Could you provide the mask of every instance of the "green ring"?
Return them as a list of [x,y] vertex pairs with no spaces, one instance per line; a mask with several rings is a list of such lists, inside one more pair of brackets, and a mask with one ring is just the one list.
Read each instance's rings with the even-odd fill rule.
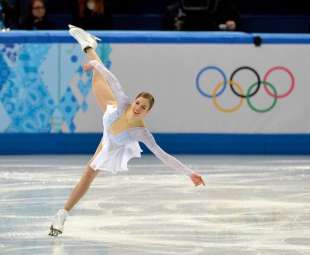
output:
[[273,109],[275,106],[277,102],[277,92],[274,86],[270,83],[266,81],[262,81],[260,82],[264,84],[264,86],[269,86],[273,92],[275,96],[274,98],[273,96],[273,102],[271,106],[265,109],[259,109],[257,108],[251,103],[249,95],[251,94],[253,88],[258,85],[258,82],[253,83],[248,89],[247,91],[246,98],[248,104],[251,109],[256,112],[263,113],[267,112]]

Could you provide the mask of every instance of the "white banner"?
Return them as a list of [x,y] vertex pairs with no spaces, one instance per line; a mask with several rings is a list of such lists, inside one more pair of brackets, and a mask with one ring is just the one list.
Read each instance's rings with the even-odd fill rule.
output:
[[[310,119],[306,117],[310,106],[309,94],[310,90],[310,75],[308,69],[310,61],[306,56],[310,56],[310,45],[264,45],[260,48],[253,45],[201,44],[114,44],[112,48],[111,58],[112,62],[112,70],[121,82],[125,91],[133,97],[140,91],[148,91],[154,94],[156,98],[156,104],[147,121],[152,130],[156,132],[215,133],[310,133]],[[233,77],[232,86],[227,83]]]

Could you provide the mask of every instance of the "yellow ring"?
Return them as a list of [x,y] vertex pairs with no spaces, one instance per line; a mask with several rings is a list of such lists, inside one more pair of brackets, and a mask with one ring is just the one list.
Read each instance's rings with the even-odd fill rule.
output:
[[[222,112],[229,113],[236,111],[240,109],[244,101],[244,97],[240,97],[240,102],[235,106],[231,108],[224,108],[218,104],[217,97],[216,95],[219,89],[224,85],[224,81],[222,81],[217,84],[213,90],[211,96],[212,94],[212,101],[216,109]],[[229,83],[231,85],[236,87],[240,95],[241,94],[244,94],[240,85],[234,81],[230,80]]]

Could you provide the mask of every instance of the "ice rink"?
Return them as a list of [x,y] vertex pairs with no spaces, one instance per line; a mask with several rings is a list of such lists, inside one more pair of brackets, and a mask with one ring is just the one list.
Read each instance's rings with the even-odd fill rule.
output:
[[131,160],[129,172],[117,175],[100,174],[86,195],[70,214],[62,237],[53,238],[48,236],[50,221],[58,209],[62,207],[71,190],[79,179],[88,160],[89,156],[0,156],[0,254],[10,255],[31,254],[69,255],[73,254],[130,255],[192,254],[211,255],[263,255],[267,254],[296,255],[310,254],[310,157],[220,156],[178,156],[179,159],[204,175],[207,186],[194,187],[187,177],[168,169],[152,156],[144,156],[139,160]]

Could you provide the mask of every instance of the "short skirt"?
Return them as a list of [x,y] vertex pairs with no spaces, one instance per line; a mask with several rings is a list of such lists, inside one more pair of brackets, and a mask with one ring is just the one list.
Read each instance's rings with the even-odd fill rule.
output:
[[[100,170],[115,173],[124,171],[128,171],[128,167],[127,165],[129,161],[133,158],[140,158],[142,150],[140,146],[138,141],[129,141],[122,145],[117,145],[111,141],[108,134],[104,134],[101,143],[94,156],[90,162],[90,167],[95,170]],[[103,116],[103,126],[109,126],[111,122],[115,119],[116,107],[109,105]],[[107,132],[108,128],[104,128],[105,132]]]
[[142,150],[140,147],[138,142],[134,142],[119,147],[109,148],[111,146],[107,146],[107,144],[101,144],[101,147],[97,153],[93,158],[90,163],[90,167],[95,170],[100,170],[115,173],[119,172],[128,171],[128,162],[133,158],[140,158]]

